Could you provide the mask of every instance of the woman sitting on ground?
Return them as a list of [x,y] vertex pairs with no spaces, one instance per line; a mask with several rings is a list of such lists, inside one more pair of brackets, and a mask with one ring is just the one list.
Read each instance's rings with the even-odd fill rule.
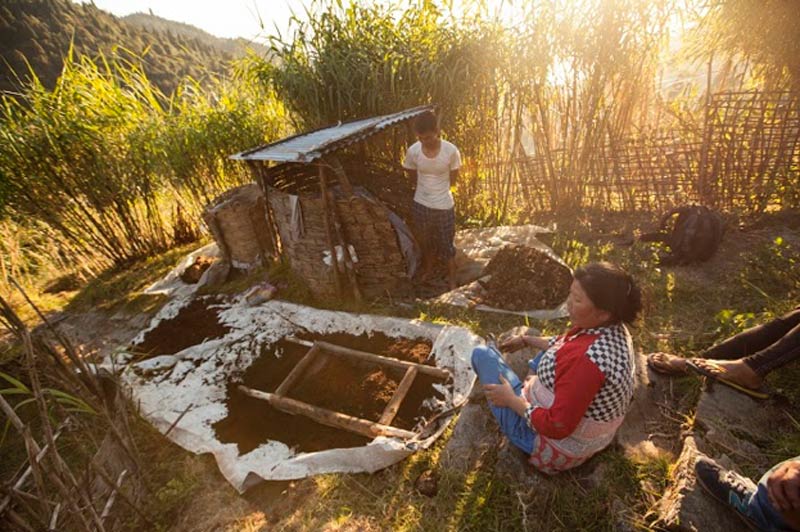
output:
[[500,428],[512,443],[530,456],[530,462],[541,471],[551,474],[577,466],[608,445],[622,422],[633,397],[635,364],[631,335],[624,324],[634,322],[641,308],[641,294],[633,279],[617,266],[607,263],[592,263],[576,270],[567,301],[567,307],[572,326],[564,335],[548,338],[521,335],[505,341],[500,348],[511,352],[529,346],[543,351],[528,363],[532,370],[524,384],[505,362],[498,351],[490,346],[476,347],[472,354],[472,365],[477,374]]
[[767,398],[768,394],[761,389],[766,374],[800,357],[800,305],[791,312],[764,324],[754,327],[727,339],[706,351],[703,358],[688,359],[666,353],[651,353],[648,357],[648,365],[656,372],[669,375],[678,375],[687,374],[689,370],[718,381],[737,390],[759,399]]

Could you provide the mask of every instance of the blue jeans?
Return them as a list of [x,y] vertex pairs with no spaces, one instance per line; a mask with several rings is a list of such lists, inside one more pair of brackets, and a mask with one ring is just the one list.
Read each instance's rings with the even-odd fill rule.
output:
[[[749,500],[747,514],[756,524],[760,530],[773,532],[792,530],[784,521],[780,511],[773,507],[768,498],[767,481],[771,473],[786,462],[781,462],[773,467],[762,476],[758,484],[757,490]],[[786,461],[796,461],[800,460],[799,456]]]
[[[505,362],[498,351],[492,347],[486,346],[479,346],[473,350],[471,360],[472,366],[481,384],[500,384],[499,376],[501,373],[509,383],[519,397],[522,391],[522,383],[519,378]],[[509,408],[493,406],[489,403],[490,409],[497,420],[501,430],[511,443],[522,450],[527,454],[531,454],[536,434],[528,425],[525,419]]]

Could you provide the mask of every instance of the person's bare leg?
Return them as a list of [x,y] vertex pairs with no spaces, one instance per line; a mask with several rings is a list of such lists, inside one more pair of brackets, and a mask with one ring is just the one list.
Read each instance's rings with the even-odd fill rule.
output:
[[688,371],[686,364],[687,360],[682,357],[663,352],[656,352],[648,355],[652,362],[654,364],[664,371],[671,372],[679,372],[684,373]]
[[448,277],[449,289],[453,290],[457,287],[456,282],[456,267],[455,258],[451,257],[447,262]]
[[755,389],[759,388],[763,383],[763,379],[746,363],[742,360],[724,360],[702,359],[692,359],[695,364],[712,373],[717,377],[722,378],[748,388]]
[[433,265],[432,254],[428,250],[423,250],[422,255],[422,263],[418,277],[422,281],[426,281],[430,278],[433,271]]

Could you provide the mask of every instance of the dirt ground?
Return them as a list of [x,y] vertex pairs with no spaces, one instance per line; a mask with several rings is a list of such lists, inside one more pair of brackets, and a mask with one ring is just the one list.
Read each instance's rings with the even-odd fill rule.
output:
[[567,297],[572,279],[569,269],[542,252],[533,248],[516,245],[503,247],[487,265],[484,274],[492,276],[489,280],[481,283],[486,292],[482,302],[491,307],[520,311],[533,308],[540,309],[554,308],[561,304]]
[[223,337],[231,329],[219,322],[218,312],[211,307],[218,299],[210,297],[196,298],[185,307],[173,318],[160,322],[156,328],[146,334],[142,342],[131,346],[132,351],[142,353],[147,358],[168,354],[173,354],[191,346],[199,344],[205,340]]

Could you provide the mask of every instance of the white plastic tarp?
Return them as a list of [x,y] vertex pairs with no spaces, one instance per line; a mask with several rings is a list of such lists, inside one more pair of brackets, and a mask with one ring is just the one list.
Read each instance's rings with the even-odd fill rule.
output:
[[[465,328],[436,325],[422,321],[321,310],[274,300],[256,307],[248,307],[240,297],[237,301],[217,305],[220,322],[231,329],[226,335],[185,349],[173,355],[163,355],[128,365],[123,373],[123,381],[129,387],[145,418],[173,441],[191,452],[213,454],[223,475],[240,493],[261,479],[284,480],[331,472],[372,472],[398,462],[416,450],[430,446],[444,430],[453,413],[448,411],[467,397],[474,382],[474,376],[469,361],[471,350],[483,341]],[[232,377],[248,367],[257,357],[261,347],[304,330],[324,334],[343,332],[354,335],[379,331],[389,337],[426,338],[433,342],[432,355],[437,366],[448,369],[453,374],[453,382],[438,388],[445,398],[435,406],[437,412],[444,413],[435,425],[427,427],[419,441],[404,442],[395,438],[377,437],[366,446],[301,454],[280,441],[269,441],[244,454],[240,454],[236,443],[221,443],[211,425],[227,416],[226,387]],[[154,319],[150,328],[141,332],[134,342],[138,342],[162,320],[174,317],[190,298],[184,297],[165,306]],[[160,287],[168,293],[175,292],[164,284]]]

